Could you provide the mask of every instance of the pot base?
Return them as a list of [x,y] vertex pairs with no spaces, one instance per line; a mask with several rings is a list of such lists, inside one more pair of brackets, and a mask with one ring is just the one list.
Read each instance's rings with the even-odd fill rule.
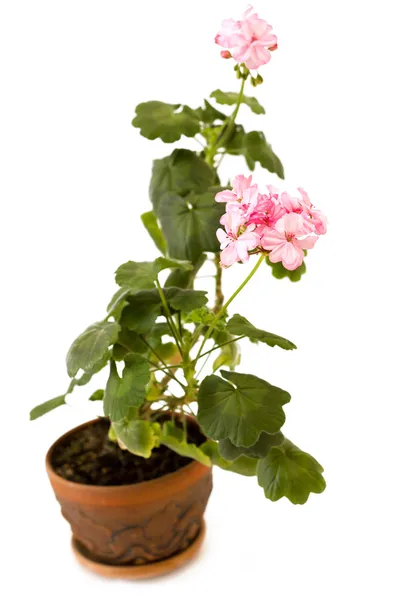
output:
[[95,561],[87,552],[78,541],[72,538],[72,549],[79,563],[93,572],[109,578],[134,579],[146,579],[161,576],[169,573],[183,566],[192,560],[198,553],[204,541],[206,526],[203,518],[200,531],[192,544],[182,552],[163,560],[142,565],[110,565]]

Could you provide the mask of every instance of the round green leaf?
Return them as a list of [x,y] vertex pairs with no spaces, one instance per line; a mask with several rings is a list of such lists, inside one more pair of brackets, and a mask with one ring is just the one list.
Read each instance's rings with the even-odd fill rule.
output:
[[136,108],[136,117],[132,120],[132,125],[140,129],[141,134],[148,139],[153,140],[160,137],[166,143],[171,143],[180,139],[182,135],[192,137],[197,134],[200,130],[199,118],[195,111],[186,105],[176,104],[170,104],[158,101],[151,101],[139,104]]
[[326,483],[322,474],[324,468],[309,454],[304,452],[286,438],[282,445],[271,448],[267,456],[259,461],[257,469],[258,483],[264,490],[265,496],[272,501],[276,501],[285,496],[294,504],[304,504],[308,499],[310,493],[320,493],[324,491]]
[[215,440],[229,438],[234,445],[249,447],[256,443],[262,431],[269,433],[278,433],[285,421],[285,416],[282,406],[290,400],[290,395],[285,391],[253,375],[242,374],[233,372],[221,371],[222,378],[212,375],[205,378],[200,386],[198,401],[199,408],[198,415],[198,421],[207,436]]
[[219,442],[219,450],[222,457],[227,460],[234,460],[243,455],[253,458],[262,458],[266,456],[269,451],[273,446],[277,446],[283,443],[284,437],[282,433],[280,432],[273,434],[269,434],[265,432],[261,432],[260,436],[256,443],[250,447],[236,446],[227,438]]
[[200,157],[196,153],[186,149],[175,149],[170,156],[154,161],[149,191],[154,210],[157,216],[160,199],[167,192],[173,193],[183,197],[190,192],[200,194],[208,190],[216,181],[216,172]]
[[171,193],[162,196],[159,207],[159,216],[168,246],[169,254],[176,258],[189,260],[195,262],[203,252],[219,252],[219,243],[215,233],[220,225],[219,221],[225,209],[220,203],[215,202],[215,190],[200,195],[190,194],[184,197]]

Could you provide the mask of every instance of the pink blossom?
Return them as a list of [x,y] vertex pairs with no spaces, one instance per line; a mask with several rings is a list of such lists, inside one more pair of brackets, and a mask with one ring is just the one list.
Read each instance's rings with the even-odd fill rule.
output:
[[239,211],[233,211],[226,214],[224,224],[226,231],[221,228],[217,230],[217,237],[221,245],[221,267],[228,267],[238,261],[245,262],[249,259],[249,251],[254,249],[259,245],[260,241],[259,237],[255,231],[256,225],[249,225],[247,228],[242,225],[242,219]]
[[327,230],[327,220],[324,214],[319,210],[317,210],[311,202],[307,193],[302,188],[298,188],[300,193],[302,197],[303,209],[303,216],[305,216],[313,226],[315,232],[320,235],[325,234]]
[[272,28],[266,21],[262,19],[254,12],[251,6],[244,14],[242,20],[238,21],[231,19],[223,21],[220,32],[215,36],[215,42],[230,51],[233,58],[239,63],[244,63],[247,68],[251,70],[258,69],[260,66],[268,63],[271,57],[271,51],[277,48],[277,39],[275,35],[271,33]]
[[309,249],[313,248],[318,238],[313,235],[309,235],[309,231],[305,220],[300,214],[292,213],[288,213],[279,219],[273,228],[265,227],[262,233],[261,240],[261,244],[264,249],[269,251],[269,258],[272,263],[281,262],[286,269],[290,270],[294,270],[302,264],[304,257],[304,249]]
[[279,218],[285,214],[285,210],[274,194],[258,194],[257,202],[253,210],[248,216],[249,223],[253,223],[259,225],[266,225],[269,227],[273,227],[275,223],[279,220]]

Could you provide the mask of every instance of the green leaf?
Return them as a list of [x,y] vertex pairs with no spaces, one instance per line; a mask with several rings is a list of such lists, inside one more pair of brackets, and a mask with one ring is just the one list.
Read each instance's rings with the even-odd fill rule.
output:
[[246,147],[246,134],[243,127],[240,125],[235,125],[234,129],[233,129],[231,134],[225,144],[225,149],[228,154],[236,156],[243,155],[246,161],[248,168],[252,171],[254,170],[256,164],[249,154]]
[[139,262],[129,261],[119,266],[116,271],[115,280],[118,285],[124,288],[128,288],[134,291],[144,289],[151,289],[154,285],[154,279],[153,262]]
[[250,158],[254,161],[258,161],[261,165],[263,167],[272,173],[276,173],[281,179],[284,179],[284,170],[281,161],[273,151],[262,132],[252,131],[247,133],[245,139],[245,148]]
[[185,271],[189,271],[193,269],[192,263],[186,260],[180,260],[171,258],[163,257],[159,257],[154,261],[153,266],[153,273],[155,277],[162,271],[166,269],[179,269]]
[[179,455],[191,458],[207,466],[211,466],[211,460],[207,455],[203,453],[201,449],[195,445],[186,441],[184,432],[181,428],[177,427],[171,422],[164,422],[162,430],[161,443],[162,444],[168,447]]
[[65,395],[61,395],[45,402],[33,408],[30,412],[30,420],[34,420],[40,417],[58,407],[62,405],[66,404],[65,399]]
[[110,375],[106,387],[104,395],[104,413],[113,421],[118,421],[126,416],[130,407],[137,407],[142,405],[145,399],[146,393],[146,386],[150,380],[149,365],[147,359],[138,354],[131,353],[129,356],[129,363],[126,364],[121,378],[119,377],[114,360],[110,364]]
[[167,249],[166,242],[162,232],[160,228],[156,217],[153,211],[149,211],[141,215],[142,222],[153,241],[160,252],[165,256]]
[[128,288],[119,288],[114,294],[110,302],[107,307],[107,314],[114,317],[117,322],[121,315],[123,308],[128,304],[127,297],[132,291]]
[[228,116],[218,110],[214,107],[205,99],[204,102],[204,108],[200,108],[196,109],[196,113],[200,121],[206,124],[211,124],[215,122],[215,121],[219,121],[223,122],[227,120]]
[[102,389],[97,389],[89,398],[89,400],[94,401],[96,401],[103,400],[104,396],[104,390]]
[[240,363],[241,359],[241,355],[240,348],[238,344],[234,342],[227,344],[221,348],[220,353],[213,363],[213,373],[219,369],[224,366],[228,367],[233,371]]
[[199,270],[200,270],[207,258],[206,254],[203,253],[193,264],[193,269],[190,271],[184,271],[180,269],[173,269],[167,279],[165,283],[165,287],[193,288],[194,280]]
[[275,433],[280,430],[285,421],[285,416],[282,406],[291,400],[289,393],[280,389],[253,375],[242,374],[233,372],[220,371],[224,379],[214,375],[206,377],[200,385],[198,400],[199,409],[197,418],[199,423],[206,435],[215,440],[229,438],[234,445],[249,447],[257,441],[261,432]]
[[[235,105],[238,100],[239,94],[235,92],[222,92],[219,88],[210,94],[210,98],[214,98],[217,103],[223,105]],[[263,108],[255,97],[242,96],[241,102],[245,104],[256,114],[265,114],[265,109]]]
[[296,282],[300,281],[301,277],[306,273],[306,265],[304,261],[297,269],[293,270],[288,270],[283,266],[281,262],[275,263],[271,263],[267,255],[266,259],[266,263],[271,267],[272,271],[272,275],[277,279],[282,279],[286,277],[292,282]]
[[131,453],[148,459],[151,455],[153,448],[159,445],[160,427],[159,423],[154,423],[142,420],[131,420],[123,419],[112,424],[115,433],[118,438],[127,448]]
[[162,313],[161,306],[161,301],[157,289],[152,290],[142,290],[131,295],[128,299],[128,305],[123,308],[120,320],[121,326],[128,329],[136,332],[139,334],[146,334],[150,332],[157,318]]
[[262,458],[266,456],[269,451],[273,446],[277,446],[283,443],[284,437],[282,433],[278,432],[274,434],[269,434],[265,432],[261,432],[260,436],[256,443],[249,447],[235,446],[228,438],[220,441],[219,444],[219,449],[221,456],[227,460],[234,460],[243,455],[253,458]]
[[327,485],[322,475],[324,469],[311,455],[302,451],[286,438],[281,446],[271,448],[267,456],[259,461],[257,469],[258,483],[264,490],[265,496],[272,501],[276,501],[285,496],[294,504],[304,504],[308,499],[310,493],[322,493]]
[[158,101],[151,101],[139,104],[136,108],[136,117],[132,120],[132,125],[140,129],[141,135],[151,140],[161,138],[164,143],[171,143],[177,141],[184,135],[188,137],[192,137],[201,130],[198,117],[195,111],[186,105],[176,104],[169,104]]
[[199,290],[183,289],[170,287],[172,288],[164,288],[164,292],[168,303],[171,307],[177,311],[189,312],[193,310],[201,307],[207,304],[207,292]]
[[246,476],[254,476],[256,473],[258,459],[256,459],[245,456],[241,456],[235,460],[231,461],[225,460],[221,455],[218,449],[218,444],[214,441],[208,440],[200,447],[203,453],[210,457],[213,464],[225,470],[230,471]]
[[68,352],[67,357],[67,369],[69,377],[74,377],[80,369],[87,371],[91,371],[108,353],[108,349],[117,339],[120,326],[117,322],[102,321],[95,323],[87,328],[73,343]]
[[[156,320],[163,312],[161,300],[157,289],[151,290],[142,290],[133,294],[129,298],[129,304],[123,310],[120,322],[122,326],[141,334],[150,332]],[[206,292],[198,290],[183,289],[171,287],[169,288],[163,288],[164,294],[172,312],[177,311],[189,312],[206,304],[207,300]]]
[[194,152],[184,149],[175,149],[171,155],[154,161],[149,191],[155,214],[158,216],[158,210],[161,197],[167,192],[176,194],[181,196],[185,196],[190,192],[200,194],[207,191],[216,181],[216,173],[205,161]]
[[225,207],[215,201],[215,190],[200,195],[190,194],[184,198],[172,193],[164,195],[159,205],[159,215],[161,223],[168,245],[169,254],[176,258],[189,260],[195,262],[203,252],[219,252],[219,244],[216,234],[219,225],[219,221],[224,211]]
[[279,336],[257,328],[252,325],[246,318],[236,313],[229,321],[227,324],[227,329],[229,333],[239,336],[244,335],[248,337],[251,341],[262,342],[272,347],[277,346],[283,349],[288,350],[296,349],[296,345],[284,338]]

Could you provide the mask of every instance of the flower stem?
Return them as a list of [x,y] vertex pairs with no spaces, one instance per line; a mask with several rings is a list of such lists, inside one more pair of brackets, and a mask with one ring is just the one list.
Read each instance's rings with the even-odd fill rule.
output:
[[206,150],[206,156],[205,160],[210,166],[214,166],[214,158],[217,150],[225,144],[229,138],[232,132],[232,127],[238,114],[240,106],[242,102],[244,90],[245,82],[245,78],[242,78],[241,83],[241,87],[238,96],[237,102],[234,110],[228,119],[227,118],[226,126],[224,129],[222,134],[210,148]]
[[265,256],[263,252],[252,270],[242,283],[227,301],[222,307],[216,315],[205,334],[197,356],[194,362],[196,363],[201,355],[203,349],[206,342],[210,337],[217,323],[232,302],[254,275],[264,260]]
[[155,281],[160,297],[160,298],[166,313],[166,317],[172,333],[175,340],[178,348],[182,356],[182,345],[181,347],[182,340],[177,329],[175,324],[167,302],[164,292],[157,277]]

